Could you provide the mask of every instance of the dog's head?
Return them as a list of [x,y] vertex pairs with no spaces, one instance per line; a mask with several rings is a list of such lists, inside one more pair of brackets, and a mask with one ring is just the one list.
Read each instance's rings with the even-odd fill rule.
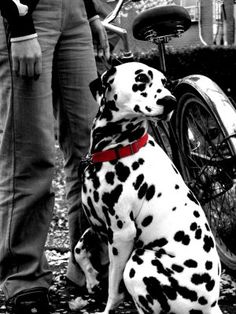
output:
[[176,102],[175,98],[165,86],[167,80],[163,74],[159,71],[144,64],[136,62],[129,63],[126,63],[113,68],[103,74],[102,77],[93,82],[90,87],[93,94],[100,106],[107,106],[105,111],[110,120],[117,120],[124,117],[129,118],[139,117],[154,120],[169,120],[171,113],[175,108]]

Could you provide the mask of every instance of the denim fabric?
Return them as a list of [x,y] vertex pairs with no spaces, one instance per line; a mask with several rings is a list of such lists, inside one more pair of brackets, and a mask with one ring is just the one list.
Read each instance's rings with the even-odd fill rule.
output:
[[[11,297],[22,290],[37,287],[49,287],[51,280],[51,274],[44,253],[44,247],[52,214],[54,202],[54,197],[51,187],[54,165],[54,113],[57,113],[59,121],[59,141],[65,157],[65,168],[67,179],[67,193],[69,208],[69,219],[71,242],[73,248],[84,228],[80,199],[81,182],[78,167],[80,159],[87,151],[89,146],[89,134],[92,121],[97,110],[96,104],[89,90],[89,83],[97,77],[90,30],[82,0],[41,0],[33,14],[33,18],[43,56],[43,72],[38,80],[26,79],[12,75],[7,49],[5,31],[0,17],[0,279],[6,298]],[[78,283],[83,285],[83,277],[76,273],[77,269],[72,258],[68,270],[68,277]]]

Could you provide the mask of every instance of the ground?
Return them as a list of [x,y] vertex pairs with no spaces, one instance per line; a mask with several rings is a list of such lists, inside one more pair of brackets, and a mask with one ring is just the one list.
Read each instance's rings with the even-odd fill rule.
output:
[[[71,290],[65,289],[65,274],[69,256],[68,220],[67,219],[67,208],[65,198],[65,187],[62,155],[57,145],[56,146],[56,165],[53,183],[53,187],[55,191],[55,207],[45,250],[48,260],[53,272],[53,283],[50,292],[52,310],[52,314],[67,313],[82,313],[86,314],[89,313],[93,314],[100,310],[104,307],[105,303],[100,304],[95,300],[87,298],[83,303],[88,303],[86,307],[76,312],[70,310],[69,305],[69,301],[73,300],[76,295],[76,290]],[[236,314],[236,278],[233,273],[223,268],[221,286],[220,306],[224,314]],[[137,313],[132,303],[128,297],[127,300],[120,305],[116,312],[122,314]],[[2,291],[0,289],[0,314],[5,312],[4,300]]]

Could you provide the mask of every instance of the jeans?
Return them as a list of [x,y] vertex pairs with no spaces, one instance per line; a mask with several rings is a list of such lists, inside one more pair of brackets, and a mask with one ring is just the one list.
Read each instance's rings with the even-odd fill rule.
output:
[[[88,23],[83,0],[41,0],[33,13],[33,18],[40,45],[42,50],[43,66],[43,71],[38,80],[21,78],[12,73],[10,58],[8,53],[4,25],[0,16],[0,280],[6,299],[11,297],[23,290],[38,287],[49,287],[52,275],[44,253],[44,247],[52,214],[54,203],[54,196],[51,186],[53,176],[55,152],[54,113],[57,112],[59,123],[59,142],[65,156],[65,169],[67,185],[67,196],[69,208],[69,222],[71,246],[73,248],[84,229],[80,197],[81,181],[78,167],[81,157],[86,154],[89,146],[89,135],[92,121],[97,110],[97,105],[89,90],[89,83],[97,77],[90,29]],[[84,278],[71,258],[66,275],[82,286]]]

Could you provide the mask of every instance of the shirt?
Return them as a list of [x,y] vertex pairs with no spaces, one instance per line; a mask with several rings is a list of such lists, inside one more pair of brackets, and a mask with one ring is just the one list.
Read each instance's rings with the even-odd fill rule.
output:
[[[33,21],[32,17],[32,13],[35,9],[37,5],[40,0],[0,0],[0,7],[1,15],[7,20],[9,27],[10,34],[11,38],[15,38],[29,36],[36,33],[35,30]],[[97,15],[94,5],[92,0],[84,0],[85,6],[87,13],[88,19],[92,18],[93,16]]]

